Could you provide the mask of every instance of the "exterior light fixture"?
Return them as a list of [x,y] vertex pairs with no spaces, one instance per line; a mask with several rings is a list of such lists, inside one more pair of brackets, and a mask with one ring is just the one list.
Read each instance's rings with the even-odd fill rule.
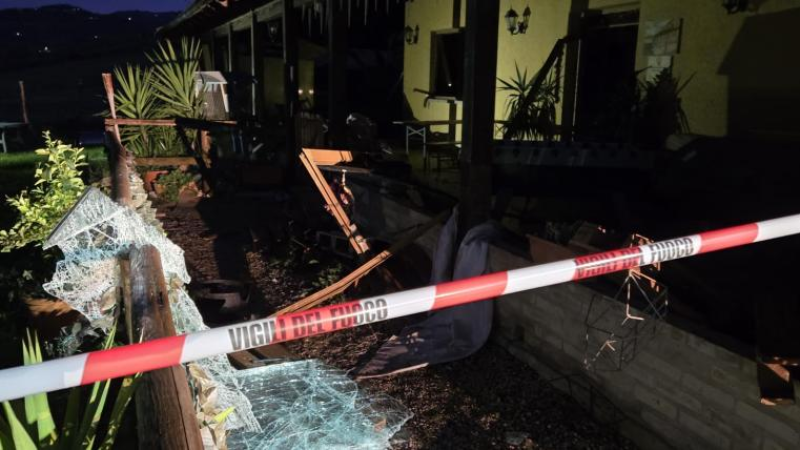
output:
[[746,11],[749,5],[748,0],[722,0],[722,6],[727,10],[728,14],[732,14]]
[[417,25],[413,28],[409,25],[407,25],[404,30],[405,36],[405,40],[407,44],[412,45],[417,43],[419,38],[419,26]]
[[519,14],[514,10],[512,5],[503,18],[505,18],[507,28],[511,35],[526,34],[529,24],[531,14],[531,10],[528,5],[523,12],[521,21]]
[[279,26],[277,21],[271,21],[273,22],[269,22],[267,27],[269,39],[272,42],[277,42],[279,35]]

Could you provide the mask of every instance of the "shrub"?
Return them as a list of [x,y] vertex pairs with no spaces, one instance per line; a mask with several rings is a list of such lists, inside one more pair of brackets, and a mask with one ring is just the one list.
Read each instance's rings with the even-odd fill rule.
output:
[[0,230],[0,251],[5,252],[34,243],[41,245],[61,218],[77,200],[84,190],[84,183],[81,177],[82,167],[86,166],[83,148],[75,148],[60,141],[51,139],[50,134],[47,130],[43,135],[46,143],[46,148],[36,150],[36,154],[48,156],[46,161],[37,164],[34,176],[36,180],[32,189],[22,191],[18,196],[7,198],[7,202],[19,213],[19,218],[10,230]]

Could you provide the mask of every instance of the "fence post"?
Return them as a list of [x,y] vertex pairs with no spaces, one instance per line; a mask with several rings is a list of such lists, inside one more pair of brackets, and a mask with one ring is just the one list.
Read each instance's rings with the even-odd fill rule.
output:
[[[137,414],[139,449],[198,449],[203,447],[200,431],[185,371],[180,365],[144,374],[135,396]],[[131,315],[133,339],[145,341],[175,335],[167,288],[158,250],[150,245],[132,248],[130,252],[130,283],[131,307],[128,311]]]

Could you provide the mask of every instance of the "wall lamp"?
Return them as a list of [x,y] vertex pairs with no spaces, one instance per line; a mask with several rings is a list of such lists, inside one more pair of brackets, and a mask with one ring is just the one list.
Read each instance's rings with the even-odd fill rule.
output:
[[412,45],[417,43],[419,38],[419,27],[417,24],[413,29],[411,26],[407,25],[404,30],[405,34],[405,40],[407,44]]
[[749,0],[722,0],[722,6],[727,10],[728,14],[732,14],[747,11],[749,4]]
[[529,25],[529,21],[531,14],[530,6],[527,5],[522,15],[522,20],[519,20],[519,14],[511,7],[504,16],[506,22],[507,28],[511,35],[526,34]]

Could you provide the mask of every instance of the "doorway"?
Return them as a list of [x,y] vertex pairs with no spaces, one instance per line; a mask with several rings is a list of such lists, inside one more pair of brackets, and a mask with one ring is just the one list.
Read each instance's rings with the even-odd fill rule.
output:
[[632,132],[629,114],[636,90],[635,64],[637,44],[639,13],[638,9],[625,12],[610,14],[588,14],[582,17],[575,119],[575,136],[577,140],[592,141],[630,141]]

